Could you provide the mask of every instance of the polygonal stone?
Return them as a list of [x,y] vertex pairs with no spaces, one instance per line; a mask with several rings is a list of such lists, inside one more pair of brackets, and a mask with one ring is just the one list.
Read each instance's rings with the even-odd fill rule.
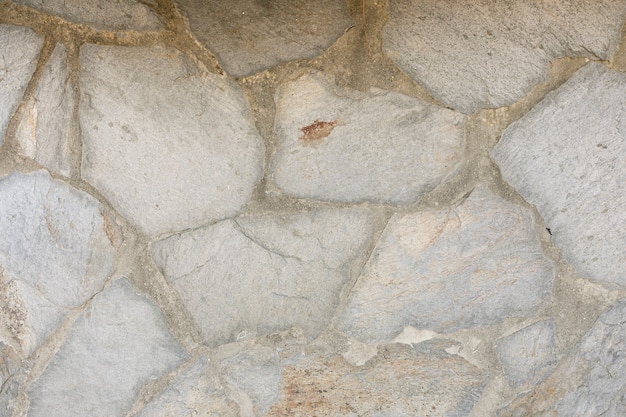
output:
[[153,256],[166,277],[175,287],[209,344],[220,344],[250,335],[265,334],[295,326],[302,328],[307,336],[316,336],[323,330],[331,316],[338,301],[339,292],[348,277],[350,263],[363,248],[371,233],[371,218],[368,211],[361,209],[327,209],[292,215],[247,217],[224,221],[214,225],[170,237],[153,245]]
[[551,231],[553,240],[562,252],[564,258],[580,274],[596,280],[626,285],[626,210],[626,125],[626,74],[609,70],[600,64],[591,63],[581,69],[567,82],[537,105],[524,117],[509,127],[496,147],[492,150],[492,156],[500,168],[503,178],[509,183],[530,203],[535,205]]
[[34,95],[26,104],[26,110],[16,132],[16,137],[21,147],[21,153],[31,158],[52,171],[66,176],[70,175],[69,146],[70,123],[73,114],[74,96],[66,63],[67,55],[66,46],[58,43],[43,71]]
[[36,34],[31,29],[10,25],[0,25],[0,62],[0,146],[2,145],[8,124],[11,116],[17,107],[27,85],[36,67],[40,50],[43,44],[43,38]]
[[84,45],[81,49],[81,90],[80,121],[83,138],[83,177],[105,195],[113,206],[137,225],[142,232],[151,235],[196,227],[209,222],[235,215],[247,202],[255,185],[262,177],[264,154],[264,146],[247,109],[243,93],[236,83],[214,74],[199,74],[195,65],[179,51],[161,47],[128,47]]
[[444,332],[496,324],[505,318],[526,316],[535,313],[550,297],[554,273],[552,264],[542,253],[534,230],[532,213],[522,207],[509,203],[490,193],[484,186],[479,186],[458,208],[393,215],[351,293],[346,309],[341,313],[337,324],[339,329],[362,341],[379,341],[392,340],[408,325],[421,329]]
[[128,280],[123,277],[94,298],[85,311],[79,316],[66,340],[41,375],[28,389],[30,403],[29,416],[61,417],[72,416],[123,416],[129,410],[141,386],[161,376],[181,363],[188,356],[168,331],[161,312],[156,305],[144,297],[137,294]]
[[191,31],[217,58],[226,72],[235,77],[247,76],[285,62],[313,57],[321,54],[354,23],[348,14],[345,0],[319,0],[314,2],[298,0],[277,0],[260,2],[255,0],[233,0],[226,2],[215,0],[174,0],[177,6],[188,20]]
[[384,29],[383,50],[399,67],[427,89],[433,96],[448,106],[470,114],[480,107],[492,108],[510,105],[528,93],[533,86],[546,78],[550,59],[565,55],[583,55],[608,60],[616,51],[620,38],[620,30],[626,16],[626,3],[621,0],[603,0],[592,2],[584,0],[542,2],[535,0],[508,2],[489,0],[478,2],[471,0],[391,0],[389,4],[389,20]]
[[272,179],[282,191],[296,197],[345,202],[373,201],[394,204],[414,204],[422,195],[435,187],[461,162],[465,116],[392,91],[373,90],[368,93],[341,90],[319,73],[311,73],[281,87],[277,93],[275,128],[278,146],[270,167]]

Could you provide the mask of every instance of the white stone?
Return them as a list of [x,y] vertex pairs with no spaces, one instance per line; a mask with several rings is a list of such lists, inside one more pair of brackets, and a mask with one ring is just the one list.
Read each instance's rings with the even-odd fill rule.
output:
[[310,73],[278,89],[276,97],[277,108],[275,126],[278,147],[270,166],[271,178],[284,193],[297,197],[342,202],[355,202],[368,201],[395,204],[414,204],[422,195],[435,187],[458,166],[462,157],[465,116],[395,92],[374,89],[367,93],[341,90],[319,73]]
[[264,146],[248,111],[242,91],[234,82],[213,74],[200,74],[194,64],[177,50],[160,47],[143,47],[131,48],[111,46],[84,45],[81,49],[81,84],[80,123],[83,136],[83,177],[107,197],[113,206],[137,225],[141,232],[151,235],[191,228],[234,215],[247,203],[254,187],[263,175]]

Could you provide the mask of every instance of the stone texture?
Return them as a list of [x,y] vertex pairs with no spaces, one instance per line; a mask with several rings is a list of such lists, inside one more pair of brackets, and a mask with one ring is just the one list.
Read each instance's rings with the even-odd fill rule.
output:
[[70,22],[89,25],[97,29],[108,30],[125,30],[154,31],[162,28],[160,21],[151,9],[143,1],[127,0],[92,0],[88,1],[80,0],[14,0],[14,3],[23,4],[38,10],[44,13],[58,16]]
[[626,349],[626,301],[621,301],[600,317],[575,350],[564,360],[559,365],[555,371],[548,379],[533,390],[517,399],[508,407],[500,412],[499,416],[545,415],[572,416],[621,416],[626,415]]
[[552,320],[545,320],[533,324],[497,341],[495,345],[495,351],[503,367],[507,380],[512,387],[516,388],[522,385],[536,384],[548,371],[552,371],[556,364],[556,353],[554,324]]
[[552,263],[542,254],[534,229],[532,214],[527,210],[507,202],[490,193],[484,186],[480,186],[457,208],[418,212],[411,214],[395,214],[390,220],[351,294],[349,301],[338,322],[339,329],[362,341],[377,341],[392,340],[408,325],[420,329],[444,332],[499,323],[504,318],[531,315],[545,303],[549,302],[554,274]]
[[395,204],[408,204],[416,202],[425,193],[431,190],[453,171],[461,159],[465,117],[458,113],[431,105],[395,92],[374,89],[368,93],[341,90],[319,73],[311,73],[281,87],[276,96],[277,109],[275,126],[278,148],[271,162],[271,178],[283,192],[297,197],[344,202],[374,201]]
[[31,158],[50,170],[68,177],[70,173],[69,150],[69,139],[71,119],[73,114],[74,96],[66,63],[67,55],[66,47],[59,43],[55,48],[49,60],[44,69],[33,97],[27,101],[25,113],[19,125],[16,135],[20,145],[22,154]]
[[186,354],[169,333],[159,309],[152,302],[136,293],[127,279],[123,277],[95,297],[91,303],[76,321],[67,339],[53,358],[43,373],[28,389],[30,404],[29,416],[61,417],[72,416],[123,416],[131,408],[135,396],[144,384],[159,377],[181,363],[186,358]]
[[0,180],[0,282],[0,339],[25,356],[29,355],[56,327],[68,309],[81,305],[101,289],[114,267],[116,247],[121,243],[116,227],[102,210],[99,203],[89,195],[74,189],[60,181],[52,180],[45,170],[30,174],[15,173]]
[[217,58],[226,72],[235,77],[247,76],[288,61],[313,57],[321,54],[354,23],[347,13],[346,2],[341,0],[320,0],[313,2],[302,0],[277,0],[260,2],[255,0],[233,0],[226,2],[215,0],[175,0],[177,7],[188,20],[191,31]]
[[604,0],[591,2],[586,0],[556,1],[523,0],[504,4],[497,0],[477,2],[470,0],[391,0],[389,4],[389,21],[385,27],[383,49],[396,64],[444,104],[467,113],[482,107],[498,107],[510,105],[529,92],[533,85],[545,79],[550,59],[565,55],[583,55],[608,60],[616,51],[620,38],[620,30],[626,16],[626,3],[620,0]]
[[551,231],[553,241],[560,249],[566,261],[572,265],[579,274],[596,280],[626,285],[626,210],[626,163],[626,74],[612,71],[597,63],[590,63],[577,72],[568,82],[549,95],[523,118],[508,128],[492,154],[504,178],[530,203],[535,205]]
[[0,69],[0,147],[3,143],[10,118],[16,109],[37,64],[39,53],[43,43],[43,38],[37,35],[31,30],[27,28],[9,25],[0,25]]
[[249,114],[240,88],[233,82],[213,74],[199,74],[194,64],[180,52],[162,47],[136,48],[84,45],[81,49],[81,89],[80,122],[84,142],[83,177],[105,195],[113,206],[138,226],[141,232],[151,235],[196,227],[206,223],[234,215],[247,203],[253,188],[263,175],[264,146]]
[[166,277],[175,287],[209,344],[218,344],[256,334],[265,334],[295,326],[301,327],[309,337],[316,336],[325,327],[337,304],[339,291],[348,278],[349,264],[363,248],[371,232],[371,218],[368,211],[361,209],[321,209],[312,212],[279,216],[242,217],[170,237],[153,245],[153,256]]

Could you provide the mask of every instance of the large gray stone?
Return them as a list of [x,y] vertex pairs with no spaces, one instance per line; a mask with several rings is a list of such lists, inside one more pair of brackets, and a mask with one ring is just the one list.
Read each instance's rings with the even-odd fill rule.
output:
[[172,236],[153,245],[153,256],[166,277],[176,288],[187,308],[196,321],[208,343],[214,345],[257,334],[265,334],[295,326],[302,328],[307,336],[317,336],[326,325],[338,301],[338,294],[348,277],[350,263],[364,247],[372,229],[370,213],[363,209],[325,209],[305,213],[280,216],[265,216],[245,217],[224,221],[211,226]]
[[262,177],[264,154],[264,146],[248,111],[242,91],[234,82],[213,74],[199,74],[195,65],[179,51],[161,47],[126,47],[85,45],[81,49],[81,84],[80,123],[83,136],[83,178],[92,184],[107,197],[112,205],[139,227],[141,232],[151,235],[196,227],[220,219],[235,215],[247,202],[255,185]]
[[0,69],[0,146],[2,145],[10,118],[17,107],[29,81],[36,67],[40,50],[43,44],[43,38],[27,28],[9,25],[0,25]]
[[297,197],[344,202],[370,201],[397,204],[415,203],[422,195],[435,187],[456,168],[462,157],[465,116],[447,109],[437,107],[395,92],[374,89],[368,93],[341,90],[330,80],[318,73],[311,73],[281,87],[277,93],[275,126],[278,148],[271,162],[271,178],[283,192]]
[[226,2],[218,0],[174,0],[177,6],[188,20],[191,31],[210,51],[214,53],[225,71],[236,77],[246,76],[288,61],[310,58],[321,54],[354,23],[347,13],[346,1],[340,0],[320,0],[313,2],[302,0],[276,0],[268,1],[246,0],[233,0]]
[[626,74],[609,70],[600,64],[590,63],[577,72],[569,81],[548,96],[523,118],[508,128],[492,154],[505,179],[530,203],[535,205],[551,231],[553,241],[561,250],[564,258],[580,274],[596,280],[626,285],[626,209],[626,109]]
[[351,294],[347,305],[339,317],[338,328],[356,338],[367,342],[393,340],[408,325],[420,329],[444,332],[496,324],[505,318],[531,315],[549,300],[554,276],[553,265],[542,253],[534,230],[532,213],[521,207],[507,202],[492,194],[482,185],[471,193],[465,202],[456,208],[394,215],[390,220]]
[[389,20],[384,29],[383,49],[399,67],[427,89],[436,98],[450,107],[469,113],[481,107],[498,107],[510,105],[529,92],[533,85],[545,79],[550,59],[564,55],[582,55],[609,60],[617,49],[620,38],[620,30],[626,16],[626,3],[621,0],[600,0],[591,2],[586,0],[553,1],[526,0],[511,2],[488,0],[478,2],[471,0],[390,0],[389,5]]
[[76,321],[67,339],[53,358],[43,373],[29,388],[27,392],[30,399],[29,417],[106,416],[124,416],[130,409],[139,390],[144,384],[157,378],[180,364],[187,356],[168,331],[161,312],[155,304],[137,293],[126,278],[122,278],[94,297],[91,303]]

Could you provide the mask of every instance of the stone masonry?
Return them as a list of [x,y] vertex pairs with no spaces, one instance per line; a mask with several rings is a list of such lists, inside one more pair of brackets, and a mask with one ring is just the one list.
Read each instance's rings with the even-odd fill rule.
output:
[[0,9],[0,417],[10,417],[497,416],[626,416],[626,2],[622,0],[479,0],[3,0]]

